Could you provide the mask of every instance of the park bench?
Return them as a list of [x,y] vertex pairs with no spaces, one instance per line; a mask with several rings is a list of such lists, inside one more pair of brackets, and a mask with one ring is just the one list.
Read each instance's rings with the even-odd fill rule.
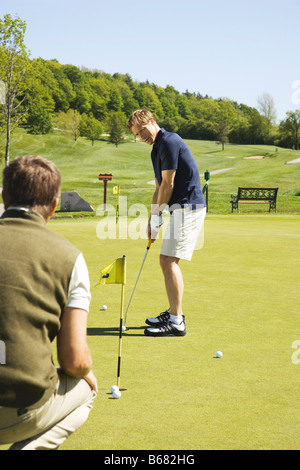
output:
[[253,188],[239,187],[237,195],[231,195],[231,199],[230,203],[232,204],[232,213],[235,208],[239,212],[239,204],[243,204],[247,203],[252,204],[269,204],[269,213],[273,208],[276,213],[276,203],[278,188]]

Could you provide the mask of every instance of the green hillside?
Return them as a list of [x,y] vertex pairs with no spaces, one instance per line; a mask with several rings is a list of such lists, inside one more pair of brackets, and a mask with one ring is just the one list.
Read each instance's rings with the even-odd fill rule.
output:
[[[84,138],[80,138],[75,142],[69,134],[59,131],[43,136],[33,136],[19,129],[14,135],[11,147],[11,159],[18,155],[29,154],[40,154],[52,160],[57,164],[62,176],[62,191],[76,191],[91,204],[95,211],[103,201],[103,182],[98,180],[99,173],[113,173],[113,181],[108,183],[107,202],[116,206],[117,199],[112,192],[113,185],[121,185],[121,195],[126,196],[128,208],[135,203],[150,204],[154,188],[150,183],[154,179],[150,155],[151,148],[141,142],[136,142],[130,137],[117,147],[110,144],[105,140],[97,141],[94,146]],[[278,213],[300,213],[300,163],[288,164],[285,163],[300,157],[300,152],[263,145],[244,145],[226,144],[224,150],[214,142],[206,141],[186,140],[196,160],[201,176],[207,169],[212,174],[209,183],[209,213],[226,214],[231,212],[230,195],[236,193],[238,186],[279,187],[278,200]],[[241,213],[264,213],[268,211],[268,205],[243,205]],[[202,176],[202,186],[206,182]],[[5,164],[2,159],[1,168]]]

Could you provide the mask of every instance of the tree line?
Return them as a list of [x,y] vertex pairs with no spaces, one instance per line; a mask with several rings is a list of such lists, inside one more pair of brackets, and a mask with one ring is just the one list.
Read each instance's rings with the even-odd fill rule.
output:
[[117,146],[126,130],[126,120],[135,109],[146,108],[152,112],[160,125],[170,131],[177,132],[185,139],[214,140],[224,145],[228,142],[242,144],[269,144],[298,149],[299,145],[300,111],[287,113],[286,119],[277,126],[275,119],[275,108],[271,96],[267,94],[261,96],[257,109],[227,98],[214,98],[187,90],[182,94],[171,85],[163,87],[153,83],[136,81],[128,74],[116,73],[112,75],[97,69],[80,68],[70,64],[61,64],[56,60],[30,59],[30,54],[24,42],[26,23],[17,16],[5,15],[0,22],[0,86],[0,127],[6,134],[7,147],[5,153],[6,161],[9,157],[8,152],[11,133],[16,126],[24,126],[30,134],[45,134],[50,132],[56,127],[63,127],[73,132],[75,141],[79,135],[89,138],[93,144],[104,133],[108,133],[112,142]]

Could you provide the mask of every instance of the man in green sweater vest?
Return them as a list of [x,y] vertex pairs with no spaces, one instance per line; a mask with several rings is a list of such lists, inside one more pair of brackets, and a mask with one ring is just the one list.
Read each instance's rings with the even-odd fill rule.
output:
[[[39,156],[16,157],[3,171],[3,198],[5,211],[0,219],[0,340],[1,344],[0,377],[0,444],[12,444],[11,450],[40,450],[57,449],[66,438],[80,427],[87,419],[97,392],[97,381],[92,371],[92,358],[86,339],[87,318],[91,296],[88,270],[82,254],[69,242],[45,226],[57,207],[60,188],[60,174],[53,163]],[[52,360],[52,342],[56,337],[59,368],[55,367]]]

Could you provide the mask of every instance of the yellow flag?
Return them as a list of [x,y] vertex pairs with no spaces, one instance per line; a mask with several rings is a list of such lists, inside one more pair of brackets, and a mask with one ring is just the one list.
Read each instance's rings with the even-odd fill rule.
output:
[[113,194],[119,194],[119,186],[114,186],[113,189]]
[[100,275],[100,281],[95,285],[104,284],[126,284],[126,257],[117,259],[101,270]]

